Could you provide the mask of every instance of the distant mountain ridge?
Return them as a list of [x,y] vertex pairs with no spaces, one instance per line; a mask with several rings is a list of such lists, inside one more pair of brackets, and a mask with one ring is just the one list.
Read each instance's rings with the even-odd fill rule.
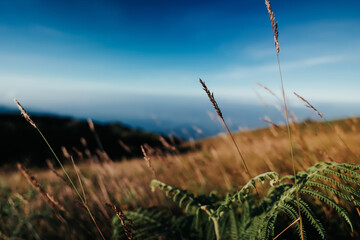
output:
[[[25,162],[29,165],[38,166],[44,166],[46,158],[53,158],[51,153],[35,129],[18,113],[0,113],[0,132],[1,136],[0,141],[1,148],[0,165],[8,164],[13,165],[17,162]],[[61,155],[61,147],[64,146],[72,153],[80,152],[85,154],[88,149],[93,155],[101,148],[97,142],[96,137],[90,129],[86,120],[76,120],[68,117],[42,116],[34,115],[31,117],[44,134],[53,147],[55,151]],[[147,144],[153,147],[164,147],[159,139],[161,135],[137,129],[133,129],[120,123],[114,123],[102,124],[94,123],[96,132],[106,153],[113,159],[118,160],[124,158],[138,157],[142,155],[140,145]],[[177,138],[171,139],[164,137],[170,143],[172,139],[178,145],[181,141]]]
[[14,113],[18,110],[16,108],[12,108],[4,106],[1,106],[0,104],[0,113]]
[[[132,128],[139,128],[143,130],[165,135],[172,135],[187,140],[194,139],[196,140],[214,136],[225,132],[224,128],[218,120],[215,112],[211,104],[205,96],[201,99],[195,98],[182,99],[180,102],[178,98],[150,98],[145,101],[139,100],[133,104],[121,103],[116,103],[116,108],[111,107],[107,104],[91,105],[77,106],[62,104],[58,105],[53,109],[36,107],[27,109],[32,115],[41,115],[61,117],[66,116],[70,116],[75,119],[83,119],[89,117],[100,123],[118,122],[125,123]],[[269,126],[263,119],[268,119],[277,124],[286,123],[281,111],[281,107],[274,103],[270,103],[266,105],[258,104],[253,102],[229,101],[220,101],[219,103],[225,119],[231,131],[233,132],[245,129],[255,129]],[[360,116],[359,104],[353,103],[316,103],[311,103],[330,120],[350,117],[353,116]],[[307,119],[311,119],[315,120],[320,118],[314,112],[301,105],[297,105],[289,104],[289,111],[296,117],[297,121],[302,121]],[[19,112],[13,105],[5,105],[11,107],[6,107],[0,106],[0,112],[9,113]]]

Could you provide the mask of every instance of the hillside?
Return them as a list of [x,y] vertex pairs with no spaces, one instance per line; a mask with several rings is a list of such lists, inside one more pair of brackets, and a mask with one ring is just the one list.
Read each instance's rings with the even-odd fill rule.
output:
[[[133,129],[119,123],[98,124],[94,123],[96,134],[90,130],[88,122],[84,120],[76,120],[71,118],[51,116],[33,116],[33,119],[46,136],[54,148],[56,152],[61,152],[62,145],[72,154],[77,156],[82,154],[85,159],[90,150],[90,155],[94,155],[98,150],[105,150],[109,157],[115,160],[119,160],[123,158],[128,158],[137,157],[141,155],[140,145],[145,144],[157,147],[162,146],[159,134],[152,133],[143,131],[139,129]],[[45,159],[52,157],[49,150],[35,129],[23,119],[19,113],[13,114],[0,114],[0,132],[1,136],[0,141],[2,158],[1,156],[0,165],[8,164],[13,165],[17,162],[20,162],[30,166],[44,166]],[[176,144],[180,143],[179,139],[171,139],[165,138],[168,142],[172,141]]]
[[[222,195],[240,190],[249,180],[232,142],[228,135],[206,139],[193,143],[184,143],[193,150],[183,154],[176,150],[171,152],[162,150],[153,145],[146,149],[147,161],[141,158],[118,162],[98,162],[96,153],[91,155],[88,162],[81,162],[78,156],[75,157],[87,202],[97,220],[101,230],[108,240],[114,233],[117,239],[124,239],[122,227],[116,220],[116,215],[111,219],[114,214],[111,208],[107,208],[105,203],[112,203],[121,208],[130,219],[139,215],[141,219],[147,219],[152,210],[159,216],[165,217],[165,225],[181,217],[181,210],[159,190],[153,192],[149,185],[154,178],[172,186],[185,189],[196,196],[203,194]],[[1,232],[26,239],[32,238],[35,233],[45,239],[68,239],[70,234],[77,239],[93,239],[98,233],[86,211],[80,207],[75,193],[71,186],[64,184],[64,174],[59,168],[55,173],[49,170],[32,168],[29,172],[38,182],[57,202],[66,222],[75,224],[65,224],[58,219],[46,202],[43,197],[20,171],[1,171],[0,178],[0,219],[8,224],[0,225]],[[305,122],[292,125],[294,145],[294,154],[297,171],[304,170],[319,162],[357,163],[360,151],[358,147],[360,126],[359,119],[353,118],[334,121],[328,124],[323,122]],[[292,174],[292,166],[287,135],[285,126],[272,127],[233,134],[241,150],[252,174],[256,175],[274,170],[282,176]],[[316,214],[322,214],[319,206],[324,206],[325,215],[319,215],[327,231],[327,239],[359,239],[359,218],[358,213],[352,202],[341,202],[337,196],[333,196],[334,201],[347,209],[355,230],[352,233],[339,214],[315,201],[311,204],[311,208],[316,210]],[[86,123],[62,118],[64,134],[82,132],[73,126],[81,127],[88,131]],[[109,130],[109,126],[96,125],[105,149],[110,152],[122,147],[106,145],[113,143],[104,137],[102,127]],[[68,161],[65,165],[78,189],[82,189],[72,165]],[[285,215],[281,219],[277,226],[277,233],[290,224]],[[295,230],[292,228],[284,234],[283,239],[295,239]],[[49,118],[55,123],[40,126],[52,134],[50,126],[55,127],[59,119]],[[30,127],[28,132],[35,136],[34,144],[44,144]],[[258,189],[260,195],[264,194],[268,185],[261,185]],[[309,239],[319,239],[315,233],[309,232]],[[173,239],[180,239],[177,235],[171,235]],[[145,212],[134,212],[143,209],[148,208]],[[25,120],[18,118],[22,125]],[[92,138],[91,131],[86,137]],[[160,228],[160,235],[165,232]],[[205,220],[205,226],[210,225]],[[199,148],[192,148],[197,144]],[[165,216],[172,216],[171,220]]]

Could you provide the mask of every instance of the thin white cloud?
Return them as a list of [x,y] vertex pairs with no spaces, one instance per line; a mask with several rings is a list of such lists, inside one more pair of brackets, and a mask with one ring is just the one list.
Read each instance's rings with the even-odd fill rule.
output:
[[[269,63],[255,66],[248,66],[236,67],[230,68],[222,72],[220,72],[212,78],[221,79],[238,79],[238,80],[246,78],[253,76],[265,75],[269,73],[273,73],[278,71],[277,63]],[[282,69],[285,69],[287,71],[291,70],[295,70],[322,65],[341,62],[346,60],[349,57],[344,55],[339,56],[338,54],[333,56],[323,56],[301,59],[302,60],[293,61],[282,63]]]
[[332,63],[336,63],[341,62],[347,59],[347,57],[342,55],[338,55],[336,56],[323,56],[315,57],[304,59],[297,61],[289,62],[281,65],[283,66],[283,67],[291,70],[304,68],[306,67],[310,67],[314,66],[327,64]]

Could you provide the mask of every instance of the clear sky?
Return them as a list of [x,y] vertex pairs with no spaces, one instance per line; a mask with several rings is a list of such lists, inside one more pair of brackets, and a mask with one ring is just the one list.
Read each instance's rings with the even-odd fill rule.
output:
[[[181,105],[181,101],[193,102],[206,98],[198,82],[199,77],[204,79],[219,101],[246,104],[260,104],[256,92],[267,102],[272,97],[253,83],[260,82],[279,94],[280,90],[272,32],[268,14],[263,0],[182,1],[156,0],[61,1],[35,0],[6,0],[0,2],[0,105],[11,106],[14,96],[31,109],[83,117],[92,117],[101,120],[116,120],[150,118],[151,114],[166,116],[167,109],[175,108],[168,103],[178,102],[177,108],[184,108],[192,105]],[[360,105],[360,2],[356,0],[336,1],[332,0],[298,1],[273,0],[272,5],[279,27],[280,56],[286,89],[293,104],[301,104],[290,95],[294,90],[314,103],[335,103]],[[164,113],[155,112],[160,107]]]

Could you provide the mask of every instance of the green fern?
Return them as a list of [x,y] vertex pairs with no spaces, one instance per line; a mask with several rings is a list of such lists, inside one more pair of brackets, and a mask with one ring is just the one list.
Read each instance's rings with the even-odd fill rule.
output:
[[[136,231],[134,236],[138,239],[152,239],[147,236],[164,236],[168,239],[182,239],[182,237],[200,239],[230,239],[234,240],[263,239],[273,239],[281,230],[278,221],[280,216],[286,216],[288,220],[288,225],[300,218],[297,208],[296,191],[300,194],[299,206],[305,226],[312,226],[311,237],[316,231],[316,238],[325,239],[326,235],[325,229],[318,217],[312,209],[314,198],[332,208],[341,216],[353,232],[353,226],[347,210],[334,200],[335,195],[342,203],[346,201],[360,205],[360,194],[358,190],[360,183],[358,182],[360,165],[327,162],[316,164],[305,171],[298,172],[296,177],[297,181],[296,186],[294,176],[285,176],[280,178],[279,174],[272,172],[261,174],[252,179],[238,191],[221,197],[214,194],[197,196],[185,190],[170,186],[157,180],[151,182],[152,189],[159,188],[183,210],[183,214],[178,216],[167,215],[158,209],[130,211],[126,213],[129,218],[133,218]],[[254,192],[257,182],[262,184],[266,182],[270,183],[268,191],[264,197],[260,199]],[[298,220],[293,227],[296,231],[297,235],[301,238],[300,222]],[[119,224],[114,219],[114,236],[119,236]],[[309,234],[303,228],[304,238]],[[189,234],[183,237],[179,232]]]
[[[158,208],[144,209],[140,208],[134,211],[124,211],[124,213],[127,217],[133,221],[134,229],[133,233],[134,239],[164,239],[162,238],[170,239],[179,239],[183,240],[188,239],[199,238],[199,235],[197,231],[194,231],[194,226],[192,226],[194,219],[194,215],[172,215]],[[124,233],[124,230],[118,217],[114,215],[113,221],[113,225],[114,229],[113,234],[113,239],[127,239]]]

